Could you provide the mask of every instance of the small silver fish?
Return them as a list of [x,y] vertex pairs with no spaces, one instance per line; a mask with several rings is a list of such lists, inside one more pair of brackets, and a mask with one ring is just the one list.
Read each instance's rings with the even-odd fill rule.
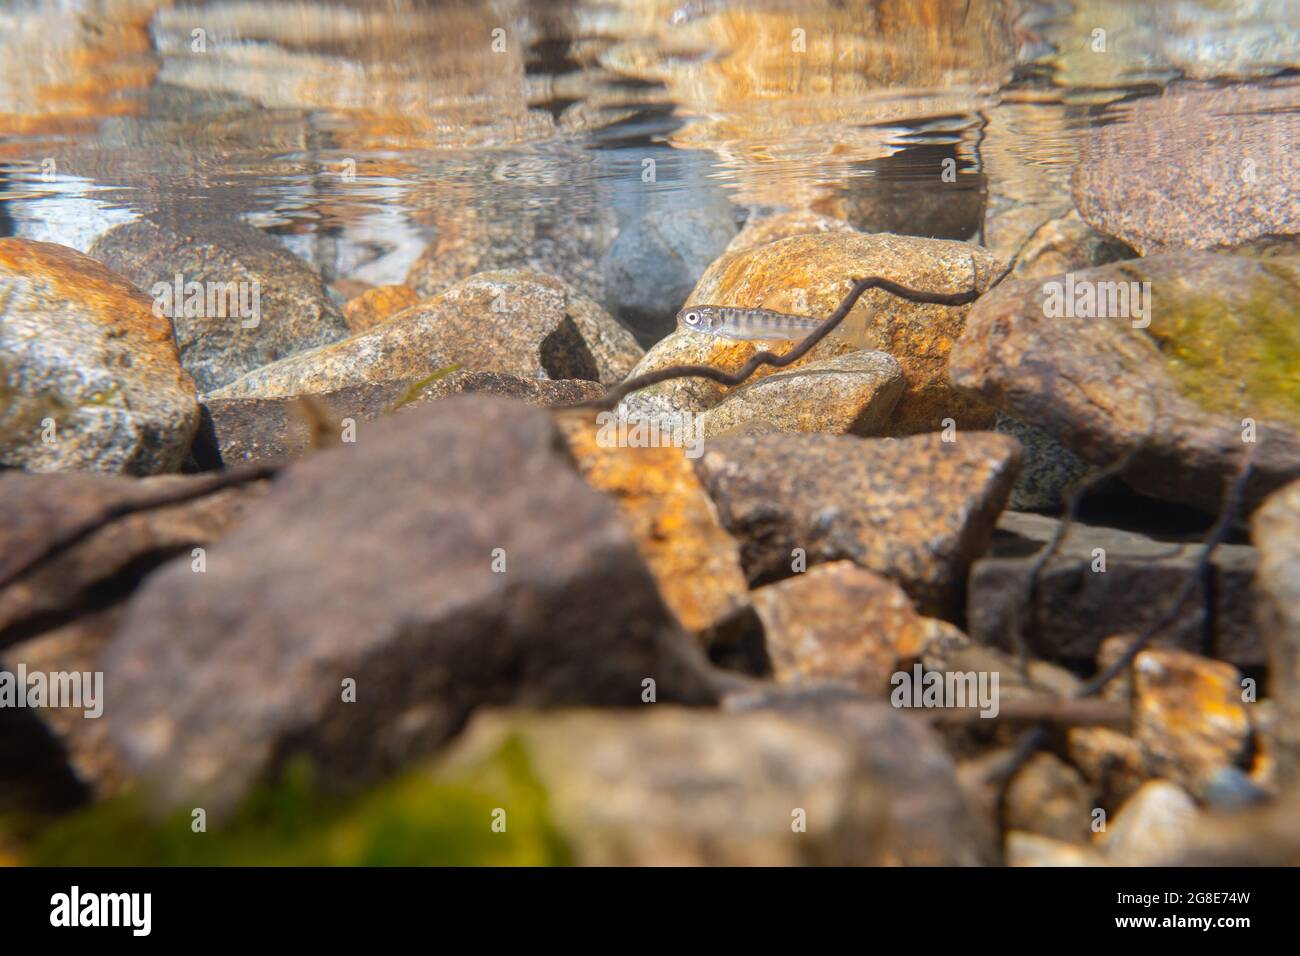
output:
[[823,323],[823,319],[788,314],[765,309],[704,305],[697,305],[682,309],[678,314],[678,327],[737,340],[783,340],[802,339]]

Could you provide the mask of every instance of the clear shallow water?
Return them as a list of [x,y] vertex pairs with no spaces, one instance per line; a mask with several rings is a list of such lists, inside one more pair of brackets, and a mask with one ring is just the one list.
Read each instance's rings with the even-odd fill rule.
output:
[[1048,215],[1069,204],[1069,179],[1082,141],[1098,123],[1122,120],[1125,102],[1179,82],[1241,83],[1300,65],[1298,5],[1257,0],[1155,3],[838,0],[807,2],[422,3],[410,1],[168,3],[163,0],[18,1],[0,11],[0,230],[86,249],[107,227],[157,207],[180,208],[199,227],[206,216],[237,215],[273,233],[332,278],[400,283],[424,246],[441,235],[510,229],[528,238],[582,234],[582,254],[597,258],[625,222],[649,210],[702,208],[741,219],[754,207],[810,208],[849,219],[862,228],[981,240],[1005,254],[1023,227],[1004,225],[1028,208]]

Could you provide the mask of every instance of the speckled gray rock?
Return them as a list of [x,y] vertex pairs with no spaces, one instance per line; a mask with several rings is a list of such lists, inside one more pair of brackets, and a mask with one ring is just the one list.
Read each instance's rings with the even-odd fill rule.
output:
[[706,439],[726,434],[771,431],[845,433],[873,435],[887,432],[890,415],[905,385],[902,369],[893,357],[879,351],[855,351],[813,362],[748,383],[727,394],[719,404],[701,416],[701,427]]
[[1053,438],[1046,430],[999,412],[995,418],[994,431],[1012,435],[1020,442],[1023,452],[1022,472],[1012,491],[1008,507],[1015,510],[1059,512],[1063,507],[1069,491],[1088,472],[1088,464]]
[[1094,134],[1083,138],[1083,154],[1075,169],[1073,188],[1075,203],[1085,219],[1102,232],[1120,238],[1145,255],[1170,246],[1205,248],[1233,246],[1269,235],[1300,235],[1300,161],[1296,160],[1300,131],[1300,83],[1290,80],[1253,86],[1174,90],[1114,106]]
[[549,413],[507,399],[459,395],[377,423],[355,443],[323,451],[291,465],[231,534],[208,550],[206,574],[193,574],[188,560],[167,565],[150,577],[132,600],[124,624],[102,658],[107,698],[115,701],[111,735],[132,773],[148,782],[160,800],[222,812],[297,754],[310,753],[323,786],[355,786],[444,744],[479,704],[641,706],[644,679],[655,678],[658,701],[707,704],[716,698],[712,670],[672,619],[613,501],[588,487],[574,470]]
[[[1051,540],[1060,523],[1053,517],[1009,511],[1001,516],[990,553],[973,564],[969,578],[966,619],[973,640],[1009,649],[1013,621],[1017,619],[1033,652],[1043,658],[1082,664],[1095,660],[1105,638],[1138,630],[1164,616],[1169,602],[1193,572],[1201,546],[1199,539],[1180,543],[1153,539],[1139,533],[1075,523],[1039,577],[1036,614],[1024,605],[1030,573],[1037,553]],[[1264,645],[1254,619],[1251,586],[1257,560],[1253,547],[1229,544],[1217,547],[1212,564],[1214,587],[1213,655],[1242,667],[1257,668],[1266,664]],[[1156,645],[1202,652],[1204,639],[1200,602],[1192,601],[1155,639]],[[1092,568],[1104,557],[1104,572]]]
[[703,272],[725,250],[737,231],[733,219],[714,206],[651,212],[625,226],[610,249],[603,263],[605,301],[611,312],[646,344],[657,341],[675,328],[675,316]]
[[42,471],[69,469],[140,475],[174,470],[181,465],[199,421],[193,380],[181,368],[167,318],[153,314],[151,300],[122,277],[68,247],[13,238],[0,239],[0,465]]
[[946,443],[937,433],[900,439],[869,439],[852,436],[812,434],[772,434],[718,439],[708,442],[696,468],[726,527],[741,542],[741,561],[751,582],[766,582],[791,575],[794,548],[804,549],[808,565],[845,558],[900,583],[924,614],[953,619],[970,563],[983,553],[1016,476],[1020,446],[1010,436],[972,432]]
[[518,270],[477,274],[391,317],[388,321],[343,341],[307,352],[255,371],[212,394],[212,398],[269,397],[325,393],[350,386],[387,381],[417,380],[456,363],[472,371],[487,371],[533,379],[580,379],[609,385],[621,380],[644,354],[632,336],[591,299],[554,277]]
[[1260,630],[1267,644],[1271,691],[1279,706],[1276,727],[1278,779],[1283,786],[1293,786],[1300,782],[1300,482],[1296,482],[1275,493],[1256,514],[1252,522],[1252,539],[1259,549],[1260,559],[1256,581],[1257,609]]
[[[204,220],[197,223],[159,214],[154,220],[146,219],[117,227],[95,242],[89,254],[130,279],[156,303],[166,294],[162,307],[172,319],[181,362],[203,392],[214,390],[263,365],[347,336],[347,322],[330,298],[319,275],[265,233],[238,220]],[[184,290],[184,302],[175,301],[176,276],[181,275],[183,289],[190,283],[203,283],[204,295],[199,315],[191,307],[190,293]]]

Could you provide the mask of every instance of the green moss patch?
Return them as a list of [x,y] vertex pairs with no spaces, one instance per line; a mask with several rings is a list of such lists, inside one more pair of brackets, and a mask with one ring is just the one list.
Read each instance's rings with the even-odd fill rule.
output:
[[1166,358],[1166,367],[1182,394],[1208,410],[1300,425],[1300,289],[1290,268],[1269,262],[1260,263],[1265,275],[1246,289],[1199,295],[1164,281],[1153,286],[1153,321],[1147,330]]
[[[359,796],[346,800],[320,794],[305,763],[293,766],[276,784],[252,795],[227,822],[209,824],[207,832],[194,832],[189,810],[161,820],[150,817],[136,797],[114,798],[52,822],[19,841],[18,860],[28,865],[562,865],[570,863],[568,847],[548,819],[546,792],[533,772],[521,742],[512,738],[487,760],[450,778],[416,770],[392,779]],[[492,828],[502,809],[505,813],[503,830]]]

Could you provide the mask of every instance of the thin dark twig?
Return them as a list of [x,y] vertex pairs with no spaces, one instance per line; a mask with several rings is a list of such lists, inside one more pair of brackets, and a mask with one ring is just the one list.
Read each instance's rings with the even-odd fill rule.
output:
[[[1072,699],[1081,700],[1096,695],[1116,677],[1125,671],[1155,636],[1176,621],[1189,598],[1198,590],[1215,552],[1235,524],[1249,481],[1253,474],[1253,448],[1248,447],[1243,463],[1226,492],[1219,518],[1205,539],[1194,568],[1164,614],[1140,633],[1113,663],[1078,690]],[[1012,756],[987,778],[989,782],[1005,784],[1034,752],[1046,745],[1049,738],[1045,729],[1039,726],[1023,733]]]
[[1193,570],[1164,614],[1155,622],[1144,629],[1112,664],[1086,684],[1076,696],[1082,698],[1096,694],[1128,667],[1154,636],[1172,624],[1178,617],[1189,598],[1200,589],[1215,551],[1235,525],[1246,488],[1253,473],[1253,457],[1248,449],[1243,463],[1229,488],[1218,520],[1207,537]]
[[1011,638],[1021,676],[1032,688],[1033,684],[1028,672],[1028,643],[1025,639],[1020,618],[1020,607],[1027,608],[1031,626],[1036,632],[1038,619],[1038,599],[1041,576],[1047,565],[1057,553],[1072,527],[1077,523],[1079,510],[1085,497],[1104,482],[1125,472],[1137,456],[1147,448],[1154,433],[1157,417],[1156,405],[1148,398],[1149,406],[1146,427],[1138,441],[1115,461],[1086,475],[1072,488],[1064,514],[1047,545],[1037,554],[1031,565],[1023,601],[1020,605],[1013,604],[1011,615]]
[[0,578],[0,592],[43,565],[80,543],[111,522],[136,513],[174,505],[197,499],[227,488],[273,477],[283,467],[275,462],[244,466],[214,475],[194,479],[177,488],[168,489],[155,494],[111,505],[50,539],[36,554]]
[[1039,551],[1030,567],[1022,605],[1013,605],[1011,631],[1012,642],[1021,676],[1032,686],[1028,671],[1028,643],[1025,639],[1018,606],[1026,606],[1032,627],[1036,628],[1039,587],[1042,574],[1050,560],[1056,555],[1069,532],[1078,519],[1078,513],[1086,496],[1106,481],[1123,473],[1144,445],[1139,443],[1115,462],[1090,472],[1072,488],[1064,513],[1048,543]]
[[768,351],[761,351],[751,357],[737,372],[731,373],[710,365],[694,364],[675,365],[645,373],[610,389],[604,396],[567,406],[571,408],[609,409],[615,406],[632,392],[676,378],[693,377],[707,378],[727,387],[739,386],[764,364],[778,368],[789,366],[803,357],[838,326],[847,316],[862,295],[870,289],[877,288],[912,302],[953,306],[967,304],[979,298],[977,266],[972,256],[972,287],[969,291],[956,293],[937,293],[911,289],[885,278],[876,276],[857,279],[834,313],[811,332],[792,351],[780,356]]

